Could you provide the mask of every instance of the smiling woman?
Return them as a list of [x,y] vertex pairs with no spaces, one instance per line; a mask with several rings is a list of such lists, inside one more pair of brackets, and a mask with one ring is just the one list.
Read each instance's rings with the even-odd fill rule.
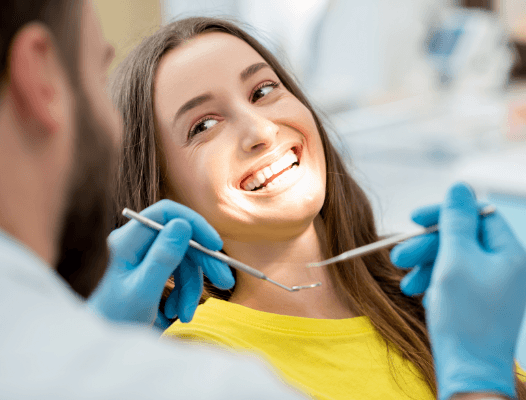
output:
[[[287,284],[298,284],[314,278],[307,275],[305,265],[378,240],[370,205],[363,192],[347,171],[314,110],[292,78],[271,54],[254,39],[229,21],[207,18],[191,18],[170,23],[144,41],[120,66],[113,84],[115,101],[124,118],[123,152],[118,180],[117,209],[129,207],[140,211],[164,197],[184,204],[204,216],[223,238],[225,253],[260,270],[271,278]],[[256,352],[273,364],[287,381],[319,399],[374,398],[435,398],[436,392],[432,358],[421,298],[406,297],[398,286],[404,273],[390,263],[388,250],[373,254],[318,270],[315,278],[324,284],[319,288],[290,293],[241,273],[236,274],[236,285],[231,292],[205,286],[204,303],[198,307],[194,319],[189,323],[174,322],[164,335]],[[193,310],[164,310],[168,314],[177,314],[182,321],[190,321]],[[522,386],[517,393],[524,396]]]

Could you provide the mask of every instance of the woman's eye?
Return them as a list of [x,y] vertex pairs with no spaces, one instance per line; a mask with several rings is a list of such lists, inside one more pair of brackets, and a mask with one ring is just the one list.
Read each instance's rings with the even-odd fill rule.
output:
[[212,127],[218,123],[219,122],[215,119],[211,118],[208,118],[197,122],[191,129],[189,133],[189,138],[190,138]]
[[271,92],[277,87],[279,86],[279,83],[270,82],[266,82],[256,89],[253,93],[252,98],[252,102],[256,102],[257,101]]

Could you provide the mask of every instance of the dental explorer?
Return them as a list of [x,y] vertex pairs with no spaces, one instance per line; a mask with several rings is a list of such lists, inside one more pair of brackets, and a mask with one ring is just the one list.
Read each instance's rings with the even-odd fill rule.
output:
[[[426,228],[422,227],[411,233],[400,234],[351,250],[345,252],[341,254],[323,261],[308,264],[306,268],[319,267],[354,258],[361,256],[367,255],[379,250],[404,241],[417,236],[430,233],[437,232],[439,229],[438,225],[434,225]],[[479,215],[482,217],[492,214],[496,211],[496,206],[490,205],[480,209]]]
[[[307,289],[321,286],[322,282],[317,282],[309,285],[305,285],[288,287],[267,277],[266,275],[259,271],[218,251],[213,251],[190,239],[189,246],[194,248],[229,265],[235,269],[246,273],[259,279],[265,280],[282,288],[290,292],[295,292],[303,289]],[[122,215],[128,218],[136,220],[149,228],[160,231],[164,226],[127,208],[123,208]]]

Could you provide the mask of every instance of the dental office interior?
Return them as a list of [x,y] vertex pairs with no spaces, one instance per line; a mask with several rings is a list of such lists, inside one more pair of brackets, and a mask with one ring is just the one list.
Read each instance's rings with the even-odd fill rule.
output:
[[[230,16],[253,27],[252,33],[272,50],[291,70],[316,107],[322,112],[345,154],[352,172],[372,200],[380,233],[388,235],[409,232],[417,226],[410,219],[411,210],[419,206],[440,202],[450,184],[461,179],[475,189],[478,198],[495,204],[526,247],[526,0],[140,0],[94,0],[106,37],[116,48],[115,67],[136,44],[160,25],[178,17],[197,15]],[[516,356],[521,365],[526,366],[526,324],[524,324]]]

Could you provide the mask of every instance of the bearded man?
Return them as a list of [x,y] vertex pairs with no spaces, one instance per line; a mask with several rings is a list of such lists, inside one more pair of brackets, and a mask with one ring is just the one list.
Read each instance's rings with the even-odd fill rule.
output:
[[[204,399],[261,398],[299,399],[297,395],[258,362],[224,353],[181,344],[159,343],[149,327],[155,318],[164,284],[185,255],[191,237],[215,251],[222,247],[220,238],[204,219],[190,210],[170,201],[162,201],[144,211],[145,215],[167,225],[159,235],[134,221],[110,235],[110,179],[120,138],[121,122],[106,93],[107,69],[113,58],[113,49],[105,40],[90,1],[53,0],[2,0],[0,7],[0,394],[1,399],[143,399],[193,398]],[[204,258],[190,261],[215,268],[217,285],[227,288],[234,284],[229,268],[215,260]],[[191,303],[199,299],[201,287],[197,285],[187,287],[178,301]],[[110,324],[100,316],[129,324]],[[192,282],[202,282],[202,275]]]

